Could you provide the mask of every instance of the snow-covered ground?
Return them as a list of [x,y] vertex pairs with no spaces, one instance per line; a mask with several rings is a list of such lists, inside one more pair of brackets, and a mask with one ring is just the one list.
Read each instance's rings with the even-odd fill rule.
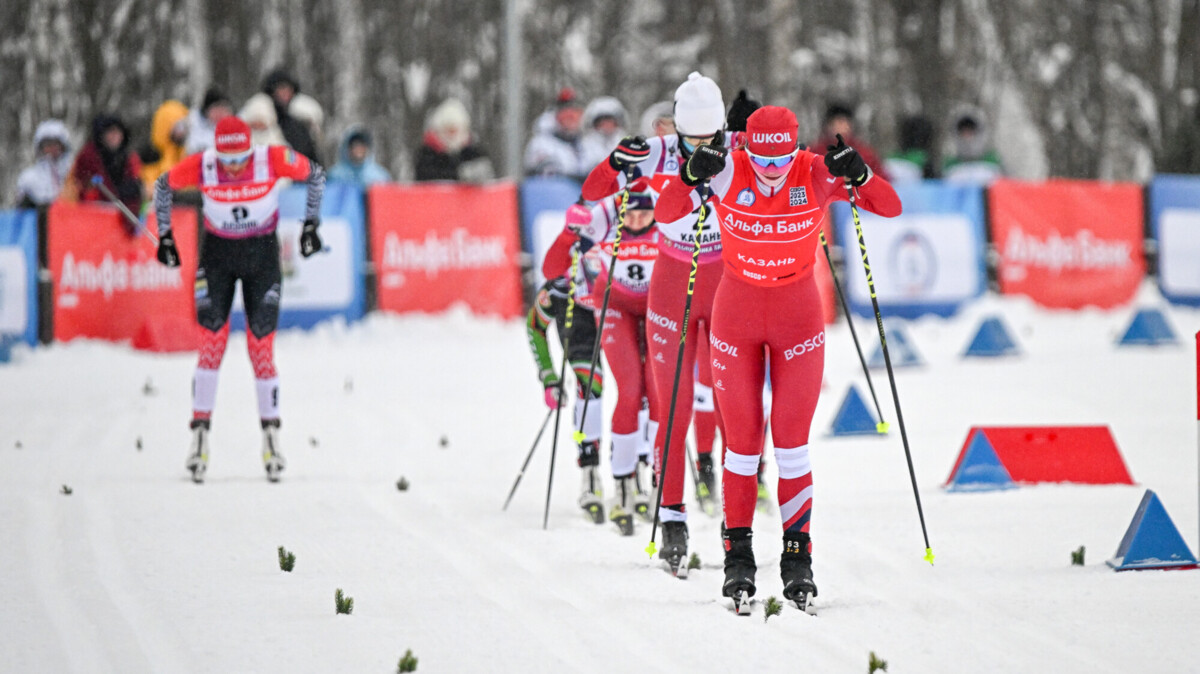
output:
[[[693,510],[690,543],[704,564],[685,581],[673,579],[643,553],[650,529],[642,523],[632,539],[586,521],[573,502],[579,475],[563,428],[548,532],[541,528],[550,447],[547,436],[507,513],[500,507],[545,413],[520,323],[475,319],[459,312],[437,317],[372,316],[361,325],[282,334],[276,344],[283,385],[283,448],[291,465],[278,486],[264,480],[250,369],[242,336],[231,339],[218,394],[208,483],[194,486],[184,472],[193,356],[140,354],[120,345],[81,341],[16,354],[0,370],[0,652],[2,672],[392,672],[407,648],[429,672],[793,671],[866,672],[870,650],[889,663],[889,672],[1194,672],[1200,620],[1200,572],[1114,572],[1106,566],[1147,487],[1155,489],[1194,552],[1197,532],[1197,439],[1193,335],[1200,327],[1200,312],[1167,308],[1182,345],[1149,349],[1113,346],[1134,311],[1047,312],[1019,299],[985,298],[951,320],[923,319],[905,327],[927,365],[896,373],[936,565],[923,562],[924,546],[884,372],[872,372],[893,431],[887,438],[830,438],[830,422],[851,382],[866,390],[845,323],[829,329],[825,393],[817,410],[812,445],[816,494],[813,523],[818,618],[788,608],[764,624],[761,603],[752,618],[735,617],[721,597],[719,522]],[[970,425],[1108,424],[1138,486],[1044,485],[988,494],[951,494],[941,490]],[[1011,359],[966,361],[959,358],[980,320],[1001,314],[1026,353]],[[778,594],[779,515],[756,516],[759,599]],[[353,615],[335,615],[333,594],[338,587],[355,600]],[[281,544],[297,557],[294,573],[281,572],[276,555]],[[1069,552],[1086,545],[1086,567],[1071,566]],[[1137,304],[1165,306],[1150,287]],[[863,321],[858,334],[871,344],[875,324]]]

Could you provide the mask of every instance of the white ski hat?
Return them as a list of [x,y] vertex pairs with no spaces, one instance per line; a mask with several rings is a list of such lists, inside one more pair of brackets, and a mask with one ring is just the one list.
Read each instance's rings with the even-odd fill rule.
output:
[[679,135],[698,136],[708,136],[721,131],[725,124],[725,108],[720,89],[713,80],[693,71],[686,81],[677,88],[674,99],[674,115],[676,128]]

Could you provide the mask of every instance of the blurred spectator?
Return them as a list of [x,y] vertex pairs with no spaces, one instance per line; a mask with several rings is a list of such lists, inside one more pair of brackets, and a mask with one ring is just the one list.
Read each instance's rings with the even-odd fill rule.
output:
[[734,148],[743,148],[748,142],[746,135],[746,128],[748,117],[759,108],[762,107],[760,101],[749,99],[747,89],[741,89],[731,104],[726,116],[726,130],[730,135],[730,146]]
[[139,154],[143,166],[141,174],[146,190],[145,194],[152,194],[154,181],[163,173],[168,171],[187,155],[185,147],[190,126],[188,121],[189,109],[178,100],[167,100],[157,109],[152,118],[149,143]]
[[985,185],[1004,175],[998,156],[991,147],[982,116],[979,112],[968,112],[958,115],[954,125],[954,137],[951,154],[946,158],[943,167],[943,173],[946,180],[951,181]]
[[863,140],[855,135],[854,122],[854,109],[847,104],[836,102],[829,105],[823,118],[821,134],[808,149],[816,154],[824,155],[828,146],[837,145],[837,134],[841,135],[847,145],[854,148],[873,172],[887,179],[889,178],[876,152]]
[[649,106],[643,113],[641,119],[640,133],[646,137],[663,136],[674,134],[675,130],[672,101],[660,101]]
[[422,145],[417,154],[415,164],[415,179],[419,181],[438,180],[481,182],[494,177],[493,167],[485,151],[475,143],[470,131],[470,119],[468,111],[458,99],[448,98],[433,111],[428,119]]
[[554,109],[546,111],[534,122],[534,134],[525,151],[524,164],[527,175],[559,175],[582,181],[593,166],[585,163],[581,141],[581,130],[583,109],[573,89],[563,88],[557,96]]
[[613,96],[601,96],[591,101],[585,109],[583,116],[585,130],[581,142],[583,147],[584,163],[589,169],[602,161],[606,161],[609,154],[626,134],[626,127],[628,123],[628,114],[622,103]]
[[329,180],[355,183],[364,188],[376,183],[390,181],[391,177],[388,171],[374,160],[372,137],[368,131],[361,127],[351,127],[344,136],[339,148],[338,161],[329,172]]
[[68,132],[62,121],[55,119],[49,119],[40,123],[35,131],[33,142],[35,150],[34,164],[21,171],[18,177],[16,203],[19,208],[35,208],[45,206],[52,202],[58,197],[71,168],[72,158],[70,154],[71,145]]
[[923,116],[911,116],[905,118],[901,123],[899,135],[899,150],[888,155],[884,162],[890,181],[893,185],[905,182],[911,182],[938,177],[934,158],[933,147],[934,128],[931,122]]
[[215,127],[220,120],[232,115],[234,111],[231,101],[224,93],[215,88],[210,88],[206,91],[199,109],[193,109],[189,115],[189,130],[184,154],[193,154],[214,147],[215,141]]
[[[101,113],[93,119],[90,139],[80,149],[62,191],[62,199],[69,201],[107,201],[104,195],[92,182],[94,177],[99,177],[108,188],[115,195],[135,214],[139,212],[143,199],[143,186],[140,177],[142,165],[136,154],[130,151],[130,141],[128,129],[119,117]],[[121,219],[123,225],[131,236],[137,235],[133,225]]]
[[249,98],[238,115],[251,126],[254,144],[285,144],[311,160],[320,163],[317,150],[324,114],[320,105],[311,97],[301,93],[298,82],[284,70],[276,69],[267,75],[263,82],[262,91]]

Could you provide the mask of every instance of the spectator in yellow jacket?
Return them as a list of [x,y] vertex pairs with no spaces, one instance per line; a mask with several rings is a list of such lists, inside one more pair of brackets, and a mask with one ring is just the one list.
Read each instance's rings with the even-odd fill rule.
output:
[[148,195],[153,193],[155,179],[168,171],[186,156],[185,147],[189,129],[188,108],[178,100],[167,100],[157,109],[152,118],[149,146],[140,153],[143,165],[141,176]]

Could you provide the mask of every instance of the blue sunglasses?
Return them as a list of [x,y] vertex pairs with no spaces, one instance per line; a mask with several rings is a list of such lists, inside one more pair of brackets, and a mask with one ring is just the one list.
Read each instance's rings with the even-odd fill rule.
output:
[[794,160],[799,151],[795,150],[789,154],[777,156],[766,156],[758,155],[748,152],[747,153],[753,162],[758,166],[762,168],[768,168],[772,166],[776,166],[781,168],[787,166]]

